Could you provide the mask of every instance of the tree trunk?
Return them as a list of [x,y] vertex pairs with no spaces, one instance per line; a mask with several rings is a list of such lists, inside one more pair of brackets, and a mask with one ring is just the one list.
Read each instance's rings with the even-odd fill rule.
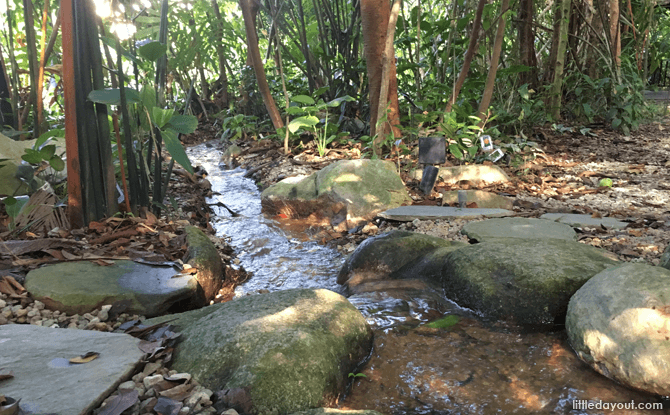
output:
[[[47,58],[46,53],[47,45],[46,41],[48,13],[49,9],[49,0],[45,0],[42,17],[42,32],[40,54],[40,58],[38,64],[38,73],[36,89],[36,111],[37,119],[34,121],[36,125],[39,125],[41,130],[44,123],[44,103],[42,98],[44,81],[44,70]],[[47,125],[46,129],[48,129]]]
[[563,73],[565,64],[566,50],[567,43],[571,0],[561,0],[556,6],[554,34],[556,49],[555,57],[553,78],[550,89],[547,108],[549,112],[554,120],[559,120],[562,100],[562,93]]
[[14,116],[11,101],[12,95],[9,78],[7,74],[6,66],[5,64],[1,44],[0,46],[0,128],[4,129],[5,126],[12,127],[14,126]]
[[537,61],[535,49],[535,37],[533,29],[534,9],[534,4],[533,0],[519,0],[519,13],[518,17],[519,21],[518,28],[519,54],[519,63],[531,68],[529,71],[520,73],[519,78],[521,84],[528,84],[530,90],[537,88]]
[[617,79],[621,79],[620,75],[621,57],[620,19],[620,9],[619,0],[609,0],[609,30],[611,46],[611,52],[613,60],[613,63],[616,68]]
[[221,41],[216,42],[216,46],[218,58],[219,70],[219,76],[218,80],[221,90],[221,95],[222,107],[227,108],[229,103],[228,88],[228,81],[226,69],[226,59],[225,52],[222,40],[223,40],[223,19],[221,15],[217,0],[211,0],[212,7],[216,18],[217,37]]
[[382,61],[386,43],[386,36],[390,15],[390,11],[387,0],[362,0],[360,5],[364,43],[364,50],[368,75],[370,112],[370,135],[385,136],[390,133],[389,124],[394,126],[393,132],[396,137],[400,137],[400,130],[395,126],[399,125],[399,107],[398,102],[396,69],[393,49],[391,44],[390,63],[388,85],[388,104],[390,108],[388,123],[384,123],[384,128],[378,131],[375,123],[378,118],[378,111],[380,94],[382,82]]
[[30,92],[30,103],[34,111],[33,130],[33,137],[36,138],[40,136],[40,126],[38,122],[40,118],[38,111],[40,107],[37,103],[41,97],[38,97],[38,66],[39,64],[37,55],[36,40],[33,15],[33,6],[31,0],[23,0],[24,10],[24,15],[26,38],[31,85]]
[[488,0],[479,0],[478,6],[473,24],[468,47],[463,64],[450,98],[446,105],[445,112],[450,112],[454,103],[455,103],[469,71],[470,66],[475,53],[479,37],[479,32],[481,25],[482,16],[484,7]]
[[488,108],[491,101],[493,91],[498,67],[499,60],[501,53],[506,23],[505,18],[505,14],[509,6],[509,0],[502,0],[501,12],[496,35],[493,52],[484,91],[479,107],[478,114],[480,121],[479,125],[482,129],[486,122],[488,112]]
[[263,98],[264,103],[275,128],[278,129],[285,127],[270,91],[260,54],[255,24],[255,16],[260,8],[260,3],[256,0],[239,0],[239,4],[242,11],[247,38],[248,52],[248,58],[250,58],[256,77],[258,88]]

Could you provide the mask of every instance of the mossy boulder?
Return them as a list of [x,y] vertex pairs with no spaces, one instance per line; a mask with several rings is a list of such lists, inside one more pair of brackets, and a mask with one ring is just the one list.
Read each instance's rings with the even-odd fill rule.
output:
[[460,305],[474,310],[492,318],[509,320],[522,325],[535,326],[539,328],[561,324],[564,320],[570,298],[581,286],[593,276],[607,268],[617,264],[606,252],[593,247],[575,242],[558,239],[542,239],[498,238],[452,251],[447,257],[442,268],[443,285],[446,296]]
[[223,284],[224,276],[224,266],[220,256],[214,244],[203,231],[196,227],[192,226],[187,226],[185,230],[188,248],[183,261],[197,268],[196,278],[203,290],[206,298],[211,301],[216,296]]
[[336,162],[313,174],[299,179],[289,178],[265,189],[261,195],[263,210],[272,215],[283,214],[290,218],[298,218],[314,216],[318,219],[326,219],[331,225],[346,229],[353,227],[371,219],[379,212],[400,206],[411,201],[406,189],[393,164],[387,161],[363,159],[359,160],[343,160]]
[[245,390],[248,394],[252,413],[273,413],[284,414],[332,405],[344,391],[350,374],[368,356],[372,346],[372,331],[361,313],[342,296],[329,290],[294,289],[243,298],[180,314],[149,320],[147,324],[173,319],[172,323],[181,334],[182,341],[176,347],[172,366],[175,370],[191,373],[197,381],[212,390]]
[[440,259],[453,250],[468,245],[460,242],[449,241],[444,239],[423,234],[405,231],[393,231],[386,234],[365,240],[345,262],[339,273],[337,283],[346,284],[350,291],[356,292],[370,284],[385,280],[424,279],[433,277],[435,273],[427,272],[426,268],[436,264],[442,264]]
[[71,314],[80,314],[92,311],[102,305],[118,303],[124,305],[127,313],[144,315],[149,317],[164,314],[174,308],[184,309],[203,306],[208,302],[195,276],[184,274],[170,267],[157,267],[126,260],[116,260],[113,265],[102,266],[90,261],[65,262],[46,266],[30,271],[26,277],[25,287],[34,299],[44,302],[50,309],[57,310]]
[[643,264],[626,264],[621,266],[604,270],[593,277],[577,291],[570,301],[566,319],[566,329],[571,345],[581,359],[601,374],[633,388],[664,396],[670,395],[670,270]]

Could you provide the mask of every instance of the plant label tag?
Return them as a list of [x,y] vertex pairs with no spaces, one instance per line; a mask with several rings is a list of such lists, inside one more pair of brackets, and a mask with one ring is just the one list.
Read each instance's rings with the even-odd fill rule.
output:
[[493,143],[490,135],[483,135],[479,137],[482,150],[486,152],[489,152],[493,150]]
[[501,159],[504,155],[504,154],[499,147],[489,154],[489,158],[492,162],[496,162]]

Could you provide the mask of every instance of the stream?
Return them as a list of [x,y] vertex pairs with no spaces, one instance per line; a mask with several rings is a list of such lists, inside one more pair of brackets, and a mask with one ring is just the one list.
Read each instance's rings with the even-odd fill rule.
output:
[[[405,288],[350,296],[348,300],[361,311],[372,327],[375,335],[374,348],[370,359],[355,379],[340,405],[340,409],[372,409],[388,415],[422,414],[661,414],[663,410],[632,409],[631,405],[662,402],[656,397],[630,390],[598,374],[579,360],[570,347],[564,331],[544,333],[526,332],[512,325],[487,321],[447,300],[441,292],[425,288]],[[249,281],[236,288],[235,297],[294,288],[323,288],[344,294],[344,289],[335,282],[344,259],[336,250],[287,232],[261,213],[260,193],[252,179],[245,178],[243,169],[226,170],[220,166],[220,151],[203,144],[187,149],[193,165],[202,165],[208,173],[214,195],[208,202],[217,216],[210,220],[219,237],[227,239],[236,252],[239,264],[254,275]],[[447,329],[431,328],[425,325],[446,315],[458,315],[458,322]],[[605,405],[622,404],[614,412]],[[239,215],[233,217],[221,202]],[[592,409],[582,409],[590,402]]]

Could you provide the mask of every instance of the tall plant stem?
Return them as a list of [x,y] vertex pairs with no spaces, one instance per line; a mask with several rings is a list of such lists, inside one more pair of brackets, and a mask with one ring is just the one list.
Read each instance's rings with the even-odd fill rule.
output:
[[[34,108],[33,135],[36,139],[40,134],[40,126],[38,122],[40,118],[38,111],[39,107],[37,103],[38,101],[38,75],[39,75],[35,33],[33,14],[33,5],[31,0],[23,0],[24,10],[24,15],[26,38],[31,85],[30,94],[30,100],[33,110]],[[24,117],[28,118],[26,110]]]
[[120,169],[122,185],[124,193],[124,200],[126,208],[126,212],[131,212],[130,200],[129,195],[127,181],[125,171],[123,156],[123,149],[122,142],[120,134],[118,116],[115,112],[112,116],[113,120],[113,127],[116,135],[118,156],[119,156]]
[[38,75],[36,89],[37,90],[36,95],[37,96],[36,103],[36,112],[37,118],[35,121],[36,125],[42,126],[44,122],[44,105],[42,95],[44,80],[44,70],[46,62],[46,47],[47,23],[50,0],[44,0],[44,8],[43,6],[41,33],[42,31],[40,51],[40,57],[38,65]]

